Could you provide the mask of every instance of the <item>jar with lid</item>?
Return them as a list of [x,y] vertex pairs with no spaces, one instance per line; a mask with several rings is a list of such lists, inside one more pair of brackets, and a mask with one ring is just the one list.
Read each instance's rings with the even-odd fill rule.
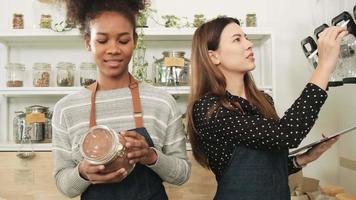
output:
[[23,64],[17,63],[8,63],[5,68],[6,70],[7,81],[6,83],[7,87],[22,87],[23,85],[24,77],[25,67]]
[[40,28],[45,29],[51,29],[52,23],[52,19],[51,15],[47,14],[42,14],[40,20]]
[[67,62],[59,62],[56,67],[57,69],[57,86],[63,87],[67,87],[74,86],[74,79],[75,73],[74,75],[75,66],[73,63]]
[[154,84],[161,86],[181,86],[189,84],[190,70],[190,60],[184,57],[185,53],[184,51],[165,51],[162,53],[164,58],[158,59],[153,63],[153,68]]
[[91,128],[87,131],[83,137],[80,142],[80,149],[81,153],[85,160],[94,165],[105,165],[105,173],[112,172],[117,170],[121,168],[125,168],[128,174],[132,171],[135,165],[129,163],[129,159],[127,157],[127,151],[124,145],[126,141],[123,137],[110,128],[102,125],[98,125]]
[[97,73],[97,68],[95,63],[85,62],[84,62],[80,64],[80,82],[81,86],[87,86],[95,82],[96,81]]
[[51,66],[50,64],[46,63],[34,63],[33,68],[33,86],[36,87],[49,87],[50,82]]
[[12,20],[13,29],[23,29],[24,27],[24,23],[23,14],[15,13],[13,15],[13,22]]
[[249,13],[251,14],[247,14],[246,17],[246,27],[256,27],[257,25],[257,21],[256,14],[254,13]]
[[41,142],[47,139],[51,139],[52,131],[51,123],[52,113],[49,109],[50,108],[39,105],[33,105],[25,108],[26,112],[20,111],[16,111],[17,116],[14,118],[13,125],[13,131],[15,140],[18,144],[27,137],[34,142]]

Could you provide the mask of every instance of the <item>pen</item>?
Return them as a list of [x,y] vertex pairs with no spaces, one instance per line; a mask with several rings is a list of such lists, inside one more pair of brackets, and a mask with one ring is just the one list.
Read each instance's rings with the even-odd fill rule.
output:
[[[307,59],[310,59],[315,56],[318,52],[317,53],[317,49],[307,57],[309,58]],[[340,27],[346,27],[350,20],[345,21],[342,25],[341,23]]]

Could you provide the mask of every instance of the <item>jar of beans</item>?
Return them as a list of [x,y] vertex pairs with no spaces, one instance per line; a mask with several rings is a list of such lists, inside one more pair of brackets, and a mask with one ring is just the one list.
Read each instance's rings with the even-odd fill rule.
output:
[[56,67],[57,69],[57,86],[64,87],[69,87],[74,86],[75,69],[75,65],[73,63],[67,62],[59,62]]
[[13,29],[23,29],[24,27],[24,23],[23,14],[16,13],[14,14],[13,15],[13,19],[12,21]]
[[80,66],[80,82],[81,86],[87,86],[95,82],[96,80],[97,72],[97,68],[95,63],[82,62]]
[[5,66],[6,72],[7,81],[6,83],[7,87],[22,87],[23,85],[24,77],[25,67],[23,64],[17,63],[9,63]]
[[33,86],[36,87],[49,87],[50,83],[51,65],[47,63],[34,63],[33,68]]

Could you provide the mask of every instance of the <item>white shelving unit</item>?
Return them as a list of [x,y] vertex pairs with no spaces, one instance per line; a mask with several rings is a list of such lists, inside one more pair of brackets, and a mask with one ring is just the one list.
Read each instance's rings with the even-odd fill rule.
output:
[[[17,151],[19,148],[19,144],[14,143],[12,139],[12,122],[14,115],[14,110],[18,109],[23,110],[25,106],[42,103],[54,105],[57,100],[68,94],[78,91],[81,87],[56,87],[38,88],[32,87],[10,88],[6,87],[5,72],[4,66],[9,62],[18,62],[26,64],[29,75],[26,85],[30,85],[31,75],[30,67],[33,62],[46,62],[54,64],[57,61],[68,57],[69,61],[78,62],[78,57],[87,60],[91,57],[85,53],[81,36],[78,29],[60,33],[49,30],[23,29],[25,30],[9,30],[5,32],[0,32],[0,128],[0,151]],[[272,30],[265,28],[248,28],[244,27],[243,30],[254,43],[254,51],[256,59],[256,69],[253,73],[256,82],[260,89],[264,90],[275,97],[274,84],[274,54],[273,35]],[[145,28],[143,29],[148,49],[146,55],[149,61],[153,56],[159,59],[161,51],[168,50],[183,50],[187,53],[185,57],[189,58],[192,37],[194,33],[195,29],[156,28]],[[188,95],[190,90],[189,86],[182,86],[178,87],[158,87],[174,95]],[[33,148],[37,151],[47,151],[51,149],[51,144],[33,144]],[[56,76],[52,72],[52,79]],[[29,146],[25,146],[24,149],[29,149]]]

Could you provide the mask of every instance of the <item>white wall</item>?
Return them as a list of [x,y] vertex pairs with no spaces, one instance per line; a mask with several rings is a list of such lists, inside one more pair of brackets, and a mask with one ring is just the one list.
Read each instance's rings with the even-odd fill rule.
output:
[[[289,107],[298,96],[310,77],[310,72],[308,69],[308,63],[301,50],[300,41],[305,37],[313,33],[314,28],[325,22],[330,23],[331,18],[345,9],[351,11],[355,3],[355,0],[301,0],[297,1],[291,0],[222,0],[218,1],[206,0],[152,0],[153,7],[158,10],[158,15],[173,14],[181,17],[185,16],[192,20],[194,14],[202,13],[208,18],[214,17],[220,14],[224,14],[242,19],[244,19],[246,14],[253,12],[257,14],[258,27],[272,27],[275,34],[276,76],[276,105],[280,115]],[[308,166],[304,171],[306,176],[312,177],[320,179],[321,184],[341,184],[350,192],[356,193],[356,172],[351,170],[341,169],[339,163],[339,155],[356,160],[356,155],[355,148],[352,147],[356,140],[356,135],[343,138],[321,158]],[[355,116],[354,111],[356,107],[355,100],[356,94],[352,94],[356,86],[349,86],[341,89],[331,89],[329,92],[329,97],[319,116],[319,119],[304,143],[319,138],[322,132],[327,134],[347,126],[354,122]],[[31,1],[15,0],[7,0],[9,4],[8,8],[0,7],[0,13],[13,13],[19,5],[23,5],[21,12],[28,13],[28,21],[32,17],[28,10],[33,5]],[[6,29],[9,25],[10,19],[0,18],[0,30]],[[151,20],[150,26],[155,26]]]

